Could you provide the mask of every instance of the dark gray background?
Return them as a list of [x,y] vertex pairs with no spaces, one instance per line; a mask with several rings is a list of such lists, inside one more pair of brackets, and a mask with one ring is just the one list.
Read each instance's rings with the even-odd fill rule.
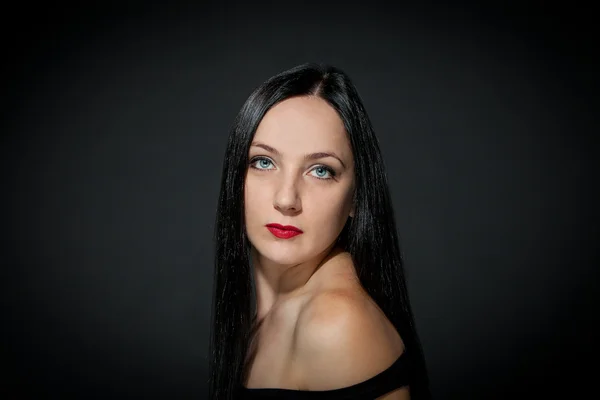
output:
[[251,90],[273,74],[307,61],[328,62],[345,70],[354,79],[379,137],[387,167],[416,319],[430,369],[433,393],[437,399],[513,398],[525,394],[573,396],[594,375],[580,364],[592,358],[597,251],[598,218],[596,189],[597,77],[591,10],[554,8],[529,3],[492,7],[455,6],[401,7],[370,1],[362,5],[318,5],[308,2],[170,6],[119,4],[22,6],[3,12],[2,167],[2,360],[5,365],[0,386],[14,398],[74,396],[82,398],[130,397],[206,398],[208,330],[212,281],[212,232],[226,138],[233,119]]

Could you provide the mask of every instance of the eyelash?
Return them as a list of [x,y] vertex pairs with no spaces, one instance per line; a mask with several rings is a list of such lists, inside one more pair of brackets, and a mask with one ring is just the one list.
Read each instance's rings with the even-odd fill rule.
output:
[[[310,171],[314,171],[314,170],[319,168],[323,169],[328,172],[330,177],[328,178],[321,178],[317,176],[312,176],[320,180],[329,180],[333,179],[336,175],[335,171],[329,167],[324,165],[317,165]],[[250,167],[257,170],[262,171],[268,170],[269,169],[259,168],[255,167],[254,164],[258,161],[264,160],[268,161],[272,164],[274,164],[272,160],[266,157],[255,157],[250,160]]]

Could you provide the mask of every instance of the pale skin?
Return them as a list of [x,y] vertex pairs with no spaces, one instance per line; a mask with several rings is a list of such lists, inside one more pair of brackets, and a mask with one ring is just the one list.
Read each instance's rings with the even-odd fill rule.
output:
[[[285,100],[268,111],[259,125],[249,151],[250,164],[245,181],[245,212],[247,231],[251,244],[257,299],[257,314],[255,330],[246,363],[246,386],[250,388],[278,388],[298,390],[328,390],[350,386],[371,378],[389,367],[405,351],[402,340],[393,326],[376,304],[361,287],[350,255],[334,245],[348,217],[353,217],[354,162],[350,145],[342,121],[334,109],[320,97],[304,96]],[[270,223],[295,226],[304,232],[290,239],[277,238],[264,226]],[[405,400],[410,398],[409,389],[404,387],[383,395],[380,399]]]

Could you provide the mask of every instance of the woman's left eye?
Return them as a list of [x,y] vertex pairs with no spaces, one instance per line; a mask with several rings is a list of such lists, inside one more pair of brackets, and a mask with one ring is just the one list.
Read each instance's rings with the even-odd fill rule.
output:
[[319,167],[315,167],[311,172],[316,178],[323,179],[332,179],[335,174],[331,169],[323,166],[317,166]]

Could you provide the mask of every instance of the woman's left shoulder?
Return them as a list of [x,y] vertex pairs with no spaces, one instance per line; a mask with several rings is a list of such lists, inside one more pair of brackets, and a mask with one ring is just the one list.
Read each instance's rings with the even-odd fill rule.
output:
[[404,343],[391,323],[368,295],[363,291],[350,288],[323,291],[316,295],[307,302],[299,314],[294,339],[294,356],[297,362],[302,379],[311,390],[325,390],[347,386],[363,381],[381,372],[390,366],[404,352]]

